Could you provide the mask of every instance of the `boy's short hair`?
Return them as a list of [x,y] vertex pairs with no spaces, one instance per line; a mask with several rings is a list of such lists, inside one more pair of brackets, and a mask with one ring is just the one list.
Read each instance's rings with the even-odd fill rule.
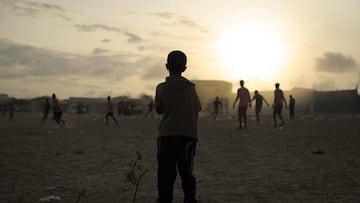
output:
[[183,51],[176,50],[169,53],[167,59],[167,68],[170,72],[175,73],[180,73],[184,71],[186,67],[187,58],[185,54],[185,53],[181,52]]

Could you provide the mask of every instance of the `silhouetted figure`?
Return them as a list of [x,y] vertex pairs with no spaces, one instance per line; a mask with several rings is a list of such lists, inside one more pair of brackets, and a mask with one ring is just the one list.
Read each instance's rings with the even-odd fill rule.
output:
[[162,119],[159,125],[158,150],[158,203],[168,203],[172,202],[173,196],[173,188],[178,169],[182,182],[182,186],[184,194],[184,202],[191,203],[197,202],[195,198],[196,190],[196,180],[192,172],[198,131],[198,113],[201,109],[200,102],[197,95],[194,84],[181,75],[186,69],[186,55],[180,51],[173,51],[168,54],[166,67],[169,72],[169,76],[167,77],[165,82],[159,84],[156,88],[155,107],[158,114],[163,114]]
[[235,105],[239,99],[238,113],[239,125],[239,129],[242,129],[242,119],[244,119],[244,128],[247,129],[247,117],[246,115],[247,111],[247,107],[251,108],[251,101],[250,94],[248,89],[244,87],[244,81],[242,80],[240,80],[240,88],[238,88],[237,93],[237,95],[233,104],[233,108],[235,108]]
[[8,105],[9,122],[11,124],[15,123],[14,122],[14,116],[15,110],[13,101],[10,101]]
[[109,95],[107,98],[107,113],[105,117],[106,119],[106,123],[107,127],[109,125],[108,121],[108,117],[111,117],[117,126],[118,122],[114,116],[113,109],[113,105],[111,101],[111,97]]
[[290,119],[294,119],[295,117],[295,104],[296,102],[292,95],[290,95],[289,98],[290,98],[289,101],[289,109]]
[[254,99],[255,101],[255,110],[257,122],[258,125],[260,122],[260,113],[262,108],[263,102],[264,101],[267,105],[268,107],[269,105],[269,104],[261,94],[259,94],[258,90],[255,90],[255,93],[252,99],[251,98],[251,103]]
[[215,121],[218,115],[219,111],[219,110],[222,105],[221,100],[220,102],[218,95],[213,103],[213,109],[214,107],[213,111],[212,116],[213,114],[213,118]]
[[283,91],[279,88],[280,84],[278,83],[276,83],[275,86],[274,96],[273,107],[273,116],[274,124],[275,128],[277,125],[277,121],[276,116],[278,116],[281,122],[280,125],[280,127],[284,125],[284,121],[282,117],[282,113],[283,103],[285,103],[285,108],[287,108],[287,103],[285,98],[284,95]]
[[62,120],[62,110],[58,99],[57,99],[55,94],[52,94],[53,104],[52,106],[53,110],[53,116],[56,123],[61,127],[65,126],[65,122],[66,121]]
[[51,106],[48,98],[46,98],[45,101],[43,112],[43,116],[41,120],[41,123],[45,125],[46,125],[48,115],[50,111],[50,106]]
[[150,113],[152,119],[153,118],[154,118],[153,112],[154,108],[154,103],[152,99],[151,99],[149,103],[148,104],[148,111],[145,116],[147,117]]

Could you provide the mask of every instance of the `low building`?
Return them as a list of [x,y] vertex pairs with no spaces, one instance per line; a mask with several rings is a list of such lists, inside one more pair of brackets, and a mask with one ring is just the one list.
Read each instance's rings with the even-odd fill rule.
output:
[[223,112],[228,112],[229,108],[231,104],[232,96],[232,85],[230,82],[218,80],[192,80],[192,81],[196,86],[196,90],[200,100],[203,110],[204,111],[212,111],[212,106],[214,101],[216,97],[220,97],[219,98],[222,103],[222,108]]
[[357,88],[352,90],[329,91],[315,91],[314,98],[314,110],[315,112],[328,113],[347,113],[360,112],[360,98],[357,92]]

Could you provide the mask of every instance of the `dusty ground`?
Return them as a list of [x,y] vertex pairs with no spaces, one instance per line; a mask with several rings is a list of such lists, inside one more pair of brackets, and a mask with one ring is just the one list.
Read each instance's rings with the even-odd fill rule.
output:
[[[236,118],[213,121],[207,117],[200,119],[200,132],[194,171],[197,178],[197,196],[201,203],[229,202],[360,202],[360,115],[324,115],[298,117],[295,121],[287,121],[284,129],[274,128],[271,124],[271,117],[263,116],[263,123],[258,127],[251,118],[248,130],[238,131]],[[121,124],[106,126],[102,115],[87,115],[79,116],[64,114],[67,124],[65,128],[57,128],[50,120],[47,126],[40,125],[41,114],[16,114],[14,126],[10,126],[5,117],[0,116],[0,202],[38,202],[40,198],[52,195],[60,197],[62,202],[76,202],[79,196],[82,202],[107,203],[131,202],[135,188],[125,177],[137,155],[136,150],[142,154],[142,159],[138,161],[142,168],[150,170],[142,178],[137,196],[137,202],[155,202],[157,196],[156,183],[156,143],[158,119],[154,120],[140,116],[136,117],[117,117]],[[177,177],[174,203],[182,202],[182,193],[179,179]]]

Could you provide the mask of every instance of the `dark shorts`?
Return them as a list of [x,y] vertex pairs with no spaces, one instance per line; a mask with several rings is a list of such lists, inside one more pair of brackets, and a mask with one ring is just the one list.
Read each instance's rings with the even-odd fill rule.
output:
[[111,116],[113,116],[113,112],[108,112],[106,115],[106,117]]
[[275,113],[280,115],[282,112],[283,105],[275,105],[274,108],[274,115]]
[[247,106],[239,106],[238,110],[239,116],[245,116],[247,111]]
[[256,106],[255,108],[255,112],[258,113],[260,113],[262,108],[262,106]]
[[59,112],[54,112],[54,119],[57,120],[61,120],[62,116],[62,112],[61,111]]

